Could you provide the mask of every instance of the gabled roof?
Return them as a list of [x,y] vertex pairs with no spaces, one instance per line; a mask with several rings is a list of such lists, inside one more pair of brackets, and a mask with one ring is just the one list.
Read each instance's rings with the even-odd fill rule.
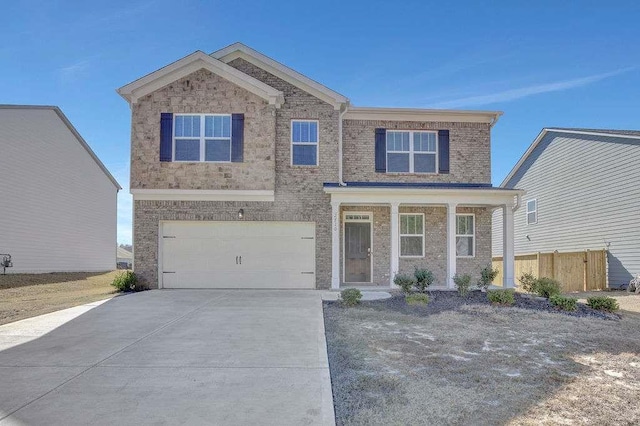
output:
[[241,58],[287,82],[334,106],[337,110],[343,105],[349,102],[348,98],[288,67],[245,45],[237,41],[236,43],[214,52],[210,56],[223,62],[228,63],[236,59]]
[[119,246],[117,248],[117,258],[127,258],[132,259],[133,255],[132,252],[129,251]]
[[615,137],[634,139],[640,139],[640,131],[636,130],[593,129],[579,128],[562,128],[555,127],[551,128],[543,128],[524,154],[504,179],[500,185],[500,187],[504,187],[514,176],[544,138],[546,134],[551,132],[592,136]]
[[121,190],[122,188],[116,180],[100,160],[84,139],[75,128],[64,114],[59,107],[55,106],[35,105],[0,105],[0,109],[33,110],[50,110],[54,111],[82,146],[88,153],[117,189]]
[[130,103],[136,103],[138,99],[198,70],[205,69],[261,97],[278,108],[285,100],[282,92],[200,51],[195,52],[156,71],[134,81],[118,89],[117,92]]

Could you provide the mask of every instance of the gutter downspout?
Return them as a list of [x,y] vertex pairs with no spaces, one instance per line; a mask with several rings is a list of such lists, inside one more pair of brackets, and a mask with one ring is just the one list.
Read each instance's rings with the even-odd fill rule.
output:
[[340,112],[339,117],[338,129],[339,131],[338,160],[338,183],[340,187],[344,187],[348,185],[343,181],[343,116],[347,113],[348,109],[348,102],[344,105],[344,110]]

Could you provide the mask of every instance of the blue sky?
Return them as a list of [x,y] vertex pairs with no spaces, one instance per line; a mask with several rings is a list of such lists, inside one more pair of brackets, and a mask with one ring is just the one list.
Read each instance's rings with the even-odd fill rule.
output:
[[4,3],[0,17],[0,103],[59,105],[125,189],[119,196],[118,242],[131,242],[131,201],[128,192],[130,109],[115,89],[196,50],[211,52],[239,40],[349,97],[354,105],[499,110],[505,113],[492,132],[492,181],[497,186],[544,126],[640,129],[640,25],[640,2],[634,1],[450,1],[325,1],[321,2],[153,0],[65,1],[16,1]]

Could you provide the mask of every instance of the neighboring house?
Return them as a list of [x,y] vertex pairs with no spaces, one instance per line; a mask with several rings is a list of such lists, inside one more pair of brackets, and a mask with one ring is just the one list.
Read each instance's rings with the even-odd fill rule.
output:
[[[395,273],[413,273],[414,267],[427,267],[436,275],[435,287],[452,287],[455,272],[478,276],[481,268],[491,263],[491,216],[493,208],[504,208],[510,225],[516,191],[491,187],[490,132],[500,112],[353,107],[344,96],[238,42],[210,55],[197,51],[117,90],[132,108],[131,190],[134,201],[134,266],[137,274],[152,287],[171,288],[207,287],[256,288],[339,288],[347,284],[391,286]],[[513,263],[507,260],[506,286],[513,286]],[[506,248],[511,250],[510,226],[506,227]]]
[[[557,251],[564,252],[608,249],[608,283],[610,287],[619,287],[628,284],[630,279],[640,272],[640,131],[552,128],[544,128],[523,156],[503,181],[501,187],[518,188],[526,191],[520,210],[515,214],[515,255]],[[502,255],[501,214],[497,211],[494,215],[493,238],[493,256]]]
[[131,269],[133,260],[133,253],[126,249],[118,245],[117,250],[117,254],[116,258],[117,262],[118,269]]
[[2,188],[2,200],[0,204],[0,253],[12,254],[13,266],[8,273],[29,273],[114,270],[116,263],[116,225],[117,193],[120,186],[58,107],[52,106],[30,106],[0,105],[0,184]]

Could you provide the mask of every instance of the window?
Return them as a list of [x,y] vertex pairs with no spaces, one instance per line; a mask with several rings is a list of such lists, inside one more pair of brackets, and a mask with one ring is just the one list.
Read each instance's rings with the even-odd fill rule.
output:
[[292,153],[292,165],[318,166],[318,121],[313,121],[293,120],[291,131]]
[[405,257],[424,257],[424,214],[400,214],[400,256]]
[[387,131],[386,135],[387,151],[387,172],[398,173],[436,173],[437,169],[437,133],[433,132]]
[[527,219],[527,224],[536,224],[537,222],[537,201],[538,200],[535,199],[527,201],[527,207],[526,211]]
[[199,114],[197,115],[174,115],[174,161],[184,161],[231,162],[231,115],[211,115]]
[[472,214],[458,214],[456,217],[456,257],[475,257],[475,236],[474,227],[475,225],[474,220],[475,216]]

